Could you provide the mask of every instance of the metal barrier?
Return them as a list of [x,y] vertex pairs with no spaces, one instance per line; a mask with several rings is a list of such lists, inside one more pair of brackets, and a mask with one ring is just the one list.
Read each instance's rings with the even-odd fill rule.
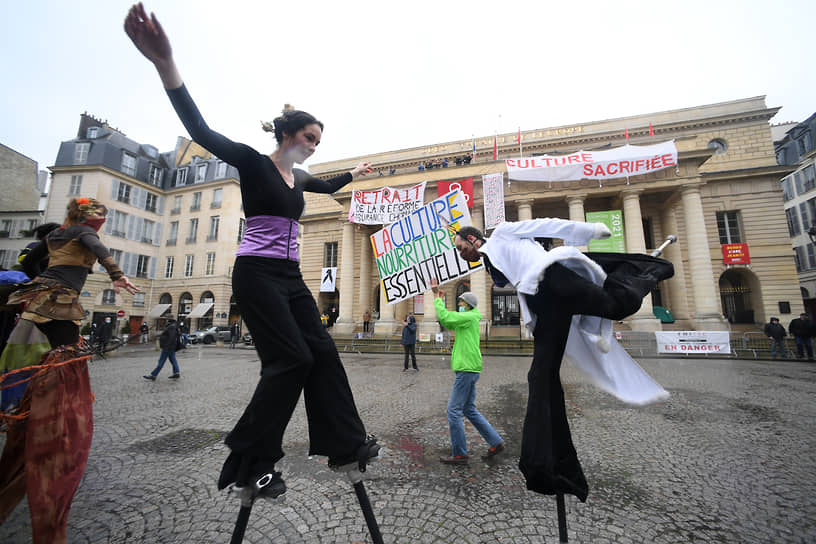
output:
[[[730,332],[731,354],[703,353],[663,354],[657,352],[657,344],[654,332],[642,331],[616,331],[615,336],[619,344],[633,357],[692,357],[771,359],[771,341],[761,332]],[[375,337],[373,332],[367,335],[359,334],[337,336],[333,335],[339,351],[390,353],[401,353],[403,349],[401,343],[401,335],[397,333],[384,337]],[[481,348],[483,355],[517,355],[526,356],[532,354],[534,345],[532,339],[512,338],[490,338],[482,335]],[[450,354],[452,345],[452,334],[448,331],[443,331],[441,340],[437,340],[435,332],[428,341],[421,341],[418,334],[416,348],[417,353],[428,353]],[[786,338],[784,343],[786,354],[777,358],[795,360],[797,355],[795,343],[792,338]]]

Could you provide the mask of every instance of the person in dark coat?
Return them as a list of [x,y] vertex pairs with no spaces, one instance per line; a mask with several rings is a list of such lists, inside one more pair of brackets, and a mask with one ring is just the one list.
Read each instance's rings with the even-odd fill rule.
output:
[[176,320],[172,317],[168,319],[168,324],[159,337],[159,344],[161,349],[161,353],[156,367],[150,374],[143,376],[146,380],[154,381],[169,357],[173,369],[173,373],[169,378],[177,380],[180,376],[180,369],[175,354],[180,333]]
[[411,356],[413,369],[416,371],[420,370],[417,367],[415,351],[417,324],[413,315],[408,314],[403,322],[401,343],[403,346],[405,355],[404,358],[404,371],[408,371],[409,355]]
[[799,317],[791,321],[788,330],[794,337],[796,343],[797,353],[797,357],[800,359],[804,358],[803,348],[806,349],[808,361],[814,361],[811,337],[816,336],[816,326],[806,313],[801,313]]
[[784,358],[786,355],[786,351],[784,345],[784,338],[787,334],[784,328],[780,323],[778,317],[771,317],[769,323],[765,325],[764,332],[769,339],[771,339],[771,347],[772,357],[776,360],[778,350]]

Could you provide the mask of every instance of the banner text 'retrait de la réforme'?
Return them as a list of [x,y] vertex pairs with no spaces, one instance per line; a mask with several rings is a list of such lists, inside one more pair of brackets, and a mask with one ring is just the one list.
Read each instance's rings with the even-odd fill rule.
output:
[[423,293],[429,289],[431,278],[437,278],[440,284],[460,279],[484,267],[481,263],[470,263],[460,258],[453,242],[455,232],[471,223],[465,196],[460,190],[455,190],[440,197],[371,235],[371,242],[383,291],[389,305]]

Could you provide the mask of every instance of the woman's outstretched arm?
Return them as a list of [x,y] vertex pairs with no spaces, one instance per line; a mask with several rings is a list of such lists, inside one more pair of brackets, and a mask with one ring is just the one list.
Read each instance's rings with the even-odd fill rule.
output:
[[126,17],[124,25],[125,31],[139,51],[155,66],[174,108],[191,137],[199,144],[221,159],[239,168],[242,161],[254,152],[248,146],[234,142],[217,132],[209,128],[188,92],[173,59],[170,41],[154,13],[148,17],[141,2],[132,6]]

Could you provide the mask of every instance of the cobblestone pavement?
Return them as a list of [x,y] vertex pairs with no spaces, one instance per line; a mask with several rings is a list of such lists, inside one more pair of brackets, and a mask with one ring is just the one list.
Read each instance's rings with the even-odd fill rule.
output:
[[[797,362],[778,363],[716,359],[646,359],[640,363],[673,394],[667,402],[645,407],[630,407],[597,390],[569,368],[562,370],[574,440],[591,489],[586,504],[567,496],[569,541],[603,544],[705,542],[730,543],[813,542],[816,529],[816,441],[814,437],[816,365]],[[259,363],[253,350],[208,346],[180,352],[181,380],[168,380],[169,364],[155,383],[140,377],[152,369],[158,353],[150,348],[128,348],[90,366],[95,402],[95,435],[87,469],[71,509],[68,531],[70,543],[229,543],[239,503],[216,489],[215,480],[228,451],[221,441],[248,402],[258,376]],[[488,463],[479,459],[487,446],[471,426],[467,428],[472,463],[461,468],[439,464],[438,455],[450,453],[445,407],[453,379],[446,356],[419,355],[420,373],[403,373],[400,356],[342,354],[363,421],[388,449],[386,457],[366,472],[366,486],[386,543],[534,543],[559,541],[554,497],[528,492],[516,465],[526,396],[527,357],[488,357],[478,387],[477,405],[506,441],[507,451]],[[345,478],[328,470],[325,457],[308,458],[307,423],[301,400],[285,435],[286,458],[278,465],[289,487],[282,504],[256,503],[245,538],[247,543],[354,543],[371,541],[351,486]],[[29,511],[24,501],[0,530],[0,543],[30,543]]]

